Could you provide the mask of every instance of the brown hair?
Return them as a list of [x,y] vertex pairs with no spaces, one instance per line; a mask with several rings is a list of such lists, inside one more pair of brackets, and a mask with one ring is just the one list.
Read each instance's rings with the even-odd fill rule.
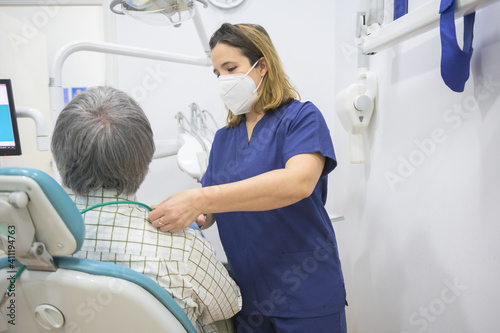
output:
[[[252,107],[261,106],[265,113],[271,112],[278,107],[289,102],[294,99],[300,99],[300,95],[290,82],[289,78],[284,71],[283,66],[276,50],[267,32],[262,26],[254,24],[236,24],[224,23],[211,37],[209,44],[211,50],[219,43],[223,43],[238,48],[244,56],[248,58],[251,65],[264,56],[269,69],[263,79],[257,98]],[[246,115],[235,115],[229,110],[226,123],[228,127],[236,126],[241,123]]]

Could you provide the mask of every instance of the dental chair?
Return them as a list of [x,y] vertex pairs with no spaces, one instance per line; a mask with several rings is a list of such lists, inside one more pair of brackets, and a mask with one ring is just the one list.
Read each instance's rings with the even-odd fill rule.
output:
[[5,292],[0,319],[0,332],[50,332],[81,333],[118,332],[122,333],[135,332],[196,332],[186,315],[170,295],[153,280],[133,270],[113,264],[68,256],[79,251],[84,240],[85,228],[80,212],[66,193],[53,178],[38,170],[21,168],[0,168],[0,237],[6,256],[0,259],[0,298]]

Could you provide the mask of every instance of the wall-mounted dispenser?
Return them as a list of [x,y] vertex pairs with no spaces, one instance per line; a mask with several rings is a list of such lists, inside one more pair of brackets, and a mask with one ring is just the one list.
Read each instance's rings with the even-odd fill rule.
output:
[[336,111],[343,126],[350,134],[350,141],[351,163],[361,163],[365,161],[364,140],[363,133],[370,123],[371,117],[375,108],[375,101],[377,94],[378,87],[376,74],[367,70],[366,68],[360,68],[358,75],[360,82],[351,85],[345,89],[339,92],[336,98]]

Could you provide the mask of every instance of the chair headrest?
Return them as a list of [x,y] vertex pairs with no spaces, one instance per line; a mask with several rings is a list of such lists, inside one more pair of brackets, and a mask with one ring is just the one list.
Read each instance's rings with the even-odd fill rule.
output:
[[[30,247],[33,242],[39,242],[44,244],[48,252],[53,256],[60,256],[69,255],[79,251],[83,243],[85,235],[85,226],[81,214],[74,203],[62,187],[51,177],[42,171],[29,168],[9,167],[0,169],[0,223],[6,224],[15,231],[16,247],[16,257],[24,254],[18,253],[18,249],[22,250]],[[15,196],[23,198],[25,192],[29,201],[23,205],[22,199],[17,200]],[[22,240],[22,244],[18,243]]]

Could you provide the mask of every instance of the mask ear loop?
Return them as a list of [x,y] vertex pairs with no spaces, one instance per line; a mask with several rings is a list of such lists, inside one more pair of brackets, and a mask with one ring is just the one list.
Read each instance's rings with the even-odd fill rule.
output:
[[255,92],[257,92],[259,88],[260,87],[263,80],[264,76],[262,76],[260,81],[255,90]]
[[249,75],[249,74],[256,66],[260,61],[260,58],[259,58],[248,71],[245,75],[245,77]]
[[[254,64],[250,70],[244,75],[248,76],[249,73],[253,70],[263,57],[262,57],[258,59]],[[260,81],[258,85],[257,84],[255,91],[254,89],[254,93],[257,92],[262,83],[263,79],[265,75],[263,76],[262,76]]]

